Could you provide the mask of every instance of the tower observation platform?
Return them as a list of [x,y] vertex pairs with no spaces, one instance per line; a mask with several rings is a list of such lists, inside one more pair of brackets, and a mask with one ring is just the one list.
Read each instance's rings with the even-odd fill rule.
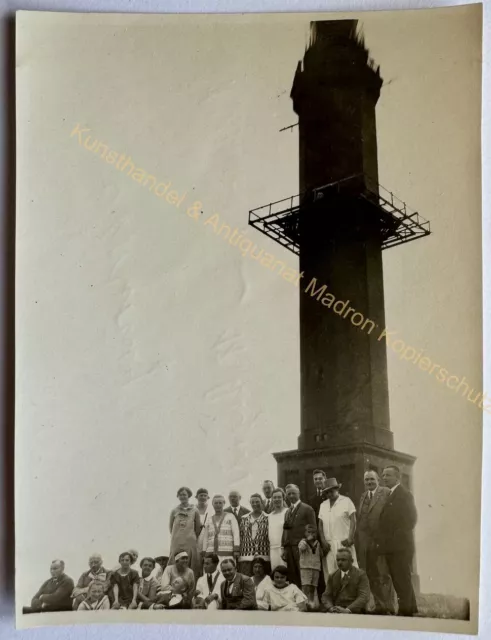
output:
[[367,176],[361,174],[348,177],[314,189],[307,193],[297,195],[264,205],[249,212],[249,224],[271,238],[297,255],[300,254],[301,241],[300,234],[300,216],[318,213],[330,218],[330,223],[334,229],[343,225],[343,212],[349,204],[349,200],[360,200],[360,215],[379,229],[381,248],[385,249],[413,241],[430,234],[430,223],[417,212],[410,210],[406,203],[399,199],[395,195]]

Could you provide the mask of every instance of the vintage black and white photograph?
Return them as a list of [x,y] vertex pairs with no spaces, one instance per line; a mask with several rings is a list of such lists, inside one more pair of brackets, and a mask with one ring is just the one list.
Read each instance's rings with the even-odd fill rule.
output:
[[160,15],[17,13],[16,484],[16,602],[18,627],[109,622],[338,626],[476,633],[478,616],[482,421],[491,406],[482,382],[480,134],[481,7],[472,5],[444,9],[350,14]]

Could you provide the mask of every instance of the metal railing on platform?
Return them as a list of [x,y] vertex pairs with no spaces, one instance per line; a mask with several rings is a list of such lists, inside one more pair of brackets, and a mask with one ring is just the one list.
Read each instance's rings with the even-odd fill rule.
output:
[[412,241],[430,234],[430,223],[417,212],[412,210],[401,200],[390,191],[365,174],[357,174],[322,186],[315,189],[264,205],[249,212],[249,224],[298,255],[300,251],[300,238],[299,217],[322,199],[345,195],[349,197],[361,198],[374,206],[378,212],[380,226],[383,233],[382,249],[388,248]]

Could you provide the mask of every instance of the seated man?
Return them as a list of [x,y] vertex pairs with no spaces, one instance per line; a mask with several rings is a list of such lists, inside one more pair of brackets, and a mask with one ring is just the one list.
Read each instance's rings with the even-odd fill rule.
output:
[[234,610],[254,610],[257,608],[253,579],[237,572],[235,560],[231,559],[224,559],[220,565],[224,580],[221,585],[220,590],[221,609]]
[[217,609],[220,598],[220,590],[224,577],[218,569],[219,559],[217,555],[213,553],[207,553],[204,558],[204,575],[199,578],[197,582],[195,596],[193,603],[193,608],[208,609]]
[[93,581],[99,581],[103,586],[103,593],[107,594],[111,587],[109,573],[103,566],[102,556],[97,553],[90,555],[88,563],[89,571],[84,572],[80,577],[77,584],[72,593],[73,603],[73,609],[77,610],[82,601],[86,599],[89,586]]
[[72,611],[72,602],[71,595],[74,588],[74,581],[64,573],[64,562],[61,560],[54,560],[51,564],[50,570],[51,578],[44,582],[31,601],[31,607],[23,607],[23,613],[34,613],[60,611]]
[[336,558],[338,569],[333,573],[329,575],[325,592],[322,597],[322,603],[328,613],[365,613],[370,596],[370,592],[368,578],[364,571],[353,566],[353,558],[349,548],[344,547],[337,550]]

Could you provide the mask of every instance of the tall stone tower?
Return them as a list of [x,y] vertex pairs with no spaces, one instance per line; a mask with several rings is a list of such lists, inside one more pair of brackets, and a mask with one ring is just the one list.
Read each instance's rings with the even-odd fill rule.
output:
[[[291,95],[299,129],[299,170],[300,194],[250,211],[249,223],[298,255],[303,276],[300,289],[301,431],[298,441],[298,449],[274,454],[278,467],[278,484],[284,487],[289,481],[298,484],[304,497],[312,492],[312,470],[320,467],[343,483],[343,492],[357,501],[363,489],[363,473],[370,468],[380,472],[386,464],[395,464],[401,468],[405,485],[411,488],[414,457],[394,450],[393,434],[390,429],[386,343],[383,333],[385,322],[382,250],[430,234],[429,223],[378,184],[376,109],[382,83],[379,69],[370,58],[354,20],[312,22],[310,44],[296,70]],[[337,307],[326,305],[325,293],[333,294]],[[354,324],[355,313],[366,322]]]

